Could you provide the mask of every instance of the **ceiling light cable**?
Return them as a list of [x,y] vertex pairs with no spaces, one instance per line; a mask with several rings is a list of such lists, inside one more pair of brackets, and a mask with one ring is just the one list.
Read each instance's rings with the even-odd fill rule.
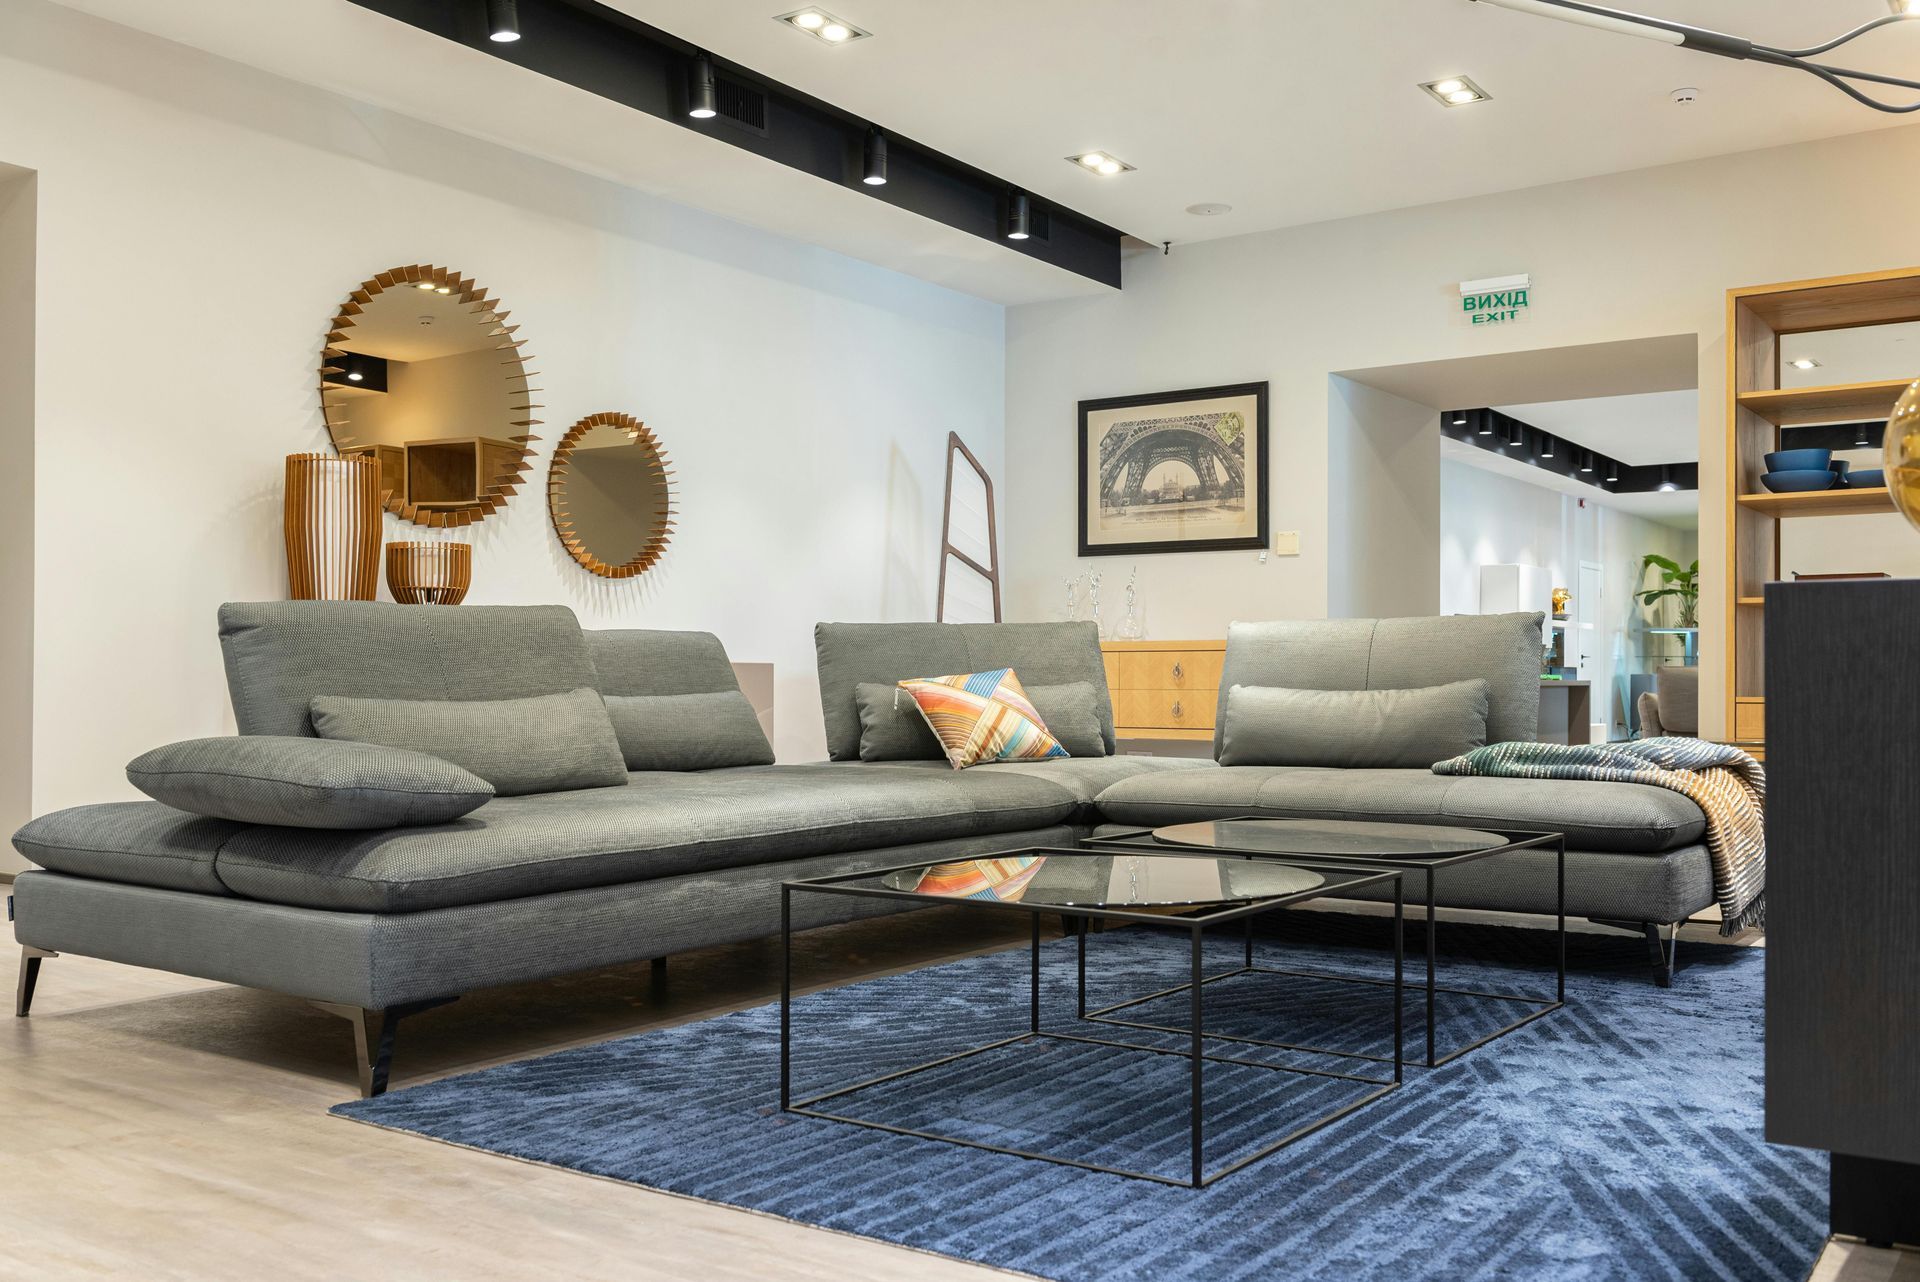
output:
[[1856,81],[1920,92],[1920,81],[1834,66],[1809,60],[1835,50],[1886,25],[1920,19],[1920,14],[1906,12],[1875,18],[1825,43],[1802,49],[1785,49],[1759,44],[1742,37],[1573,0],[1476,0],[1517,12],[1555,19],[1595,29],[1652,40],[1736,60],[1751,60],[1806,72],[1820,78],[1862,104],[1887,114],[1906,114],[1920,111],[1920,99],[1904,104],[1876,99],[1849,82]]

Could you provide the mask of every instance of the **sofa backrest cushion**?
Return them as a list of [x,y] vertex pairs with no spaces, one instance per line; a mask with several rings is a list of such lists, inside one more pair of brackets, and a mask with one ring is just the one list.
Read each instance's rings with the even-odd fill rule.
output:
[[815,632],[817,661],[829,756],[834,760],[858,760],[862,728],[856,695],[860,682],[890,685],[903,680],[1012,668],[1025,688],[1085,681],[1093,686],[1103,745],[1109,754],[1115,750],[1112,713],[1096,625],[1089,621],[1060,623],[949,624],[936,623],[818,624]]
[[1538,739],[1539,680],[1542,664],[1542,613],[1523,612],[1493,615],[1463,615],[1408,618],[1298,620],[1232,624],[1229,629],[1216,718],[1215,756],[1222,750],[1228,695],[1234,686],[1268,686],[1307,690],[1363,690],[1424,688],[1482,677],[1488,684],[1487,743]]
[[1699,735],[1699,671],[1697,667],[1665,666],[1654,670],[1658,718],[1664,733],[1691,736]]
[[714,634],[703,632],[625,629],[595,630],[584,632],[587,648],[598,675],[598,687],[603,695],[633,697],[702,694],[739,691],[738,680],[723,645]]
[[219,632],[237,727],[241,735],[314,735],[308,705],[318,695],[421,700],[498,700],[558,694],[597,685],[594,664],[574,614],[563,606],[406,606],[380,603],[295,601],[227,604],[219,609]]

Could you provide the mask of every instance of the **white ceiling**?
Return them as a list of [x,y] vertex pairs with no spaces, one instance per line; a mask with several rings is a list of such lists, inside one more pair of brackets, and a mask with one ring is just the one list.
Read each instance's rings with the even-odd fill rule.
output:
[[[771,20],[793,0],[611,0],[616,7],[742,64],[1149,241],[1212,238],[1870,129],[1903,121],[1867,110],[1801,73],[1678,50],[1460,0],[970,0],[831,0],[829,8],[875,35],[837,49]],[[57,0],[71,7],[663,196],[1006,303],[1102,291],[1099,286],[984,241],[425,34],[340,0]],[[1887,11],[1881,0],[1636,0],[1645,11],[1777,43],[1814,42]],[[1920,64],[1920,23],[1877,34],[1846,62],[1877,69]],[[1466,73],[1493,95],[1486,104],[1447,110],[1420,92],[1418,82]],[[1062,157],[1097,146],[1139,168],[1107,180],[1070,165]],[[1207,219],[1182,212],[1203,200],[1232,204],[1232,214]],[[1699,86],[1701,100],[1683,109],[1667,100],[1679,85]]]
[[1632,466],[1698,461],[1698,391],[1684,390],[1539,403],[1495,406],[1502,412],[1564,440],[1573,442]]
[[[607,0],[615,8],[1152,242],[1209,239],[1889,126],[1906,120],[1869,111],[1803,73],[1714,57],[1461,0],[894,0],[828,0],[827,9],[875,34],[837,49],[771,20],[798,0]],[[1889,11],[1884,0],[1613,0],[1620,7],[1781,45],[1814,44]],[[1837,61],[1875,71],[1920,67],[1920,24],[1907,24],[1852,45]],[[1469,75],[1492,96],[1485,104],[1444,109],[1416,86],[1449,75]],[[1103,179],[1062,159],[1094,147],[1111,151],[1138,171]],[[1225,217],[1189,216],[1186,206],[1213,200],[1234,206]],[[1668,98],[1681,85],[1700,88],[1700,100],[1681,108]]]

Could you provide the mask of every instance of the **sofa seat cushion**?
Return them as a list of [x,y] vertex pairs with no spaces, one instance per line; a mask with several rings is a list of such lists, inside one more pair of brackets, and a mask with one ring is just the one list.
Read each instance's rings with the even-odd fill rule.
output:
[[324,832],[258,827],[236,833],[218,854],[217,876],[232,893],[259,900],[325,909],[403,912],[506,899],[890,845],[1029,830],[1059,823],[1076,808],[1069,790],[1012,773],[970,778],[939,763],[940,769],[855,771],[828,765],[746,767],[698,773],[634,773],[625,787],[499,798],[447,824],[380,832]]
[[1002,775],[1016,775],[1043,781],[1070,795],[1076,808],[1067,821],[1090,826],[1104,821],[1102,813],[1095,808],[1095,799],[1105,790],[1121,781],[1173,771],[1201,770],[1212,773],[1219,769],[1210,759],[1123,755],[1115,756],[987,763],[956,773],[945,760],[908,760],[877,762],[833,762],[833,768],[860,773],[882,770],[935,771],[958,777],[990,778]]
[[89,805],[54,812],[32,820],[15,834],[12,844],[26,858],[43,869],[72,875],[170,889],[220,895],[229,893],[214,869],[221,846],[248,826],[233,821],[190,814],[153,800]]
[[1096,798],[1099,811],[1112,822],[1146,827],[1241,813],[1287,817],[1393,821],[1563,831],[1573,849],[1649,853],[1677,848],[1698,841],[1706,829],[1704,812],[1684,795],[1651,785],[1607,782],[1435,776],[1428,770],[1240,766],[1127,779],[1106,789]]

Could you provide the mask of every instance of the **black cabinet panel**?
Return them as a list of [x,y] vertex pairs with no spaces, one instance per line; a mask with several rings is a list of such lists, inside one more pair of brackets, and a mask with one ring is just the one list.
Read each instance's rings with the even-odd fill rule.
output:
[[1766,1135],[1772,1141],[1891,1161],[1920,1163],[1920,580],[1769,584],[1765,597],[1769,868],[1767,936]]

